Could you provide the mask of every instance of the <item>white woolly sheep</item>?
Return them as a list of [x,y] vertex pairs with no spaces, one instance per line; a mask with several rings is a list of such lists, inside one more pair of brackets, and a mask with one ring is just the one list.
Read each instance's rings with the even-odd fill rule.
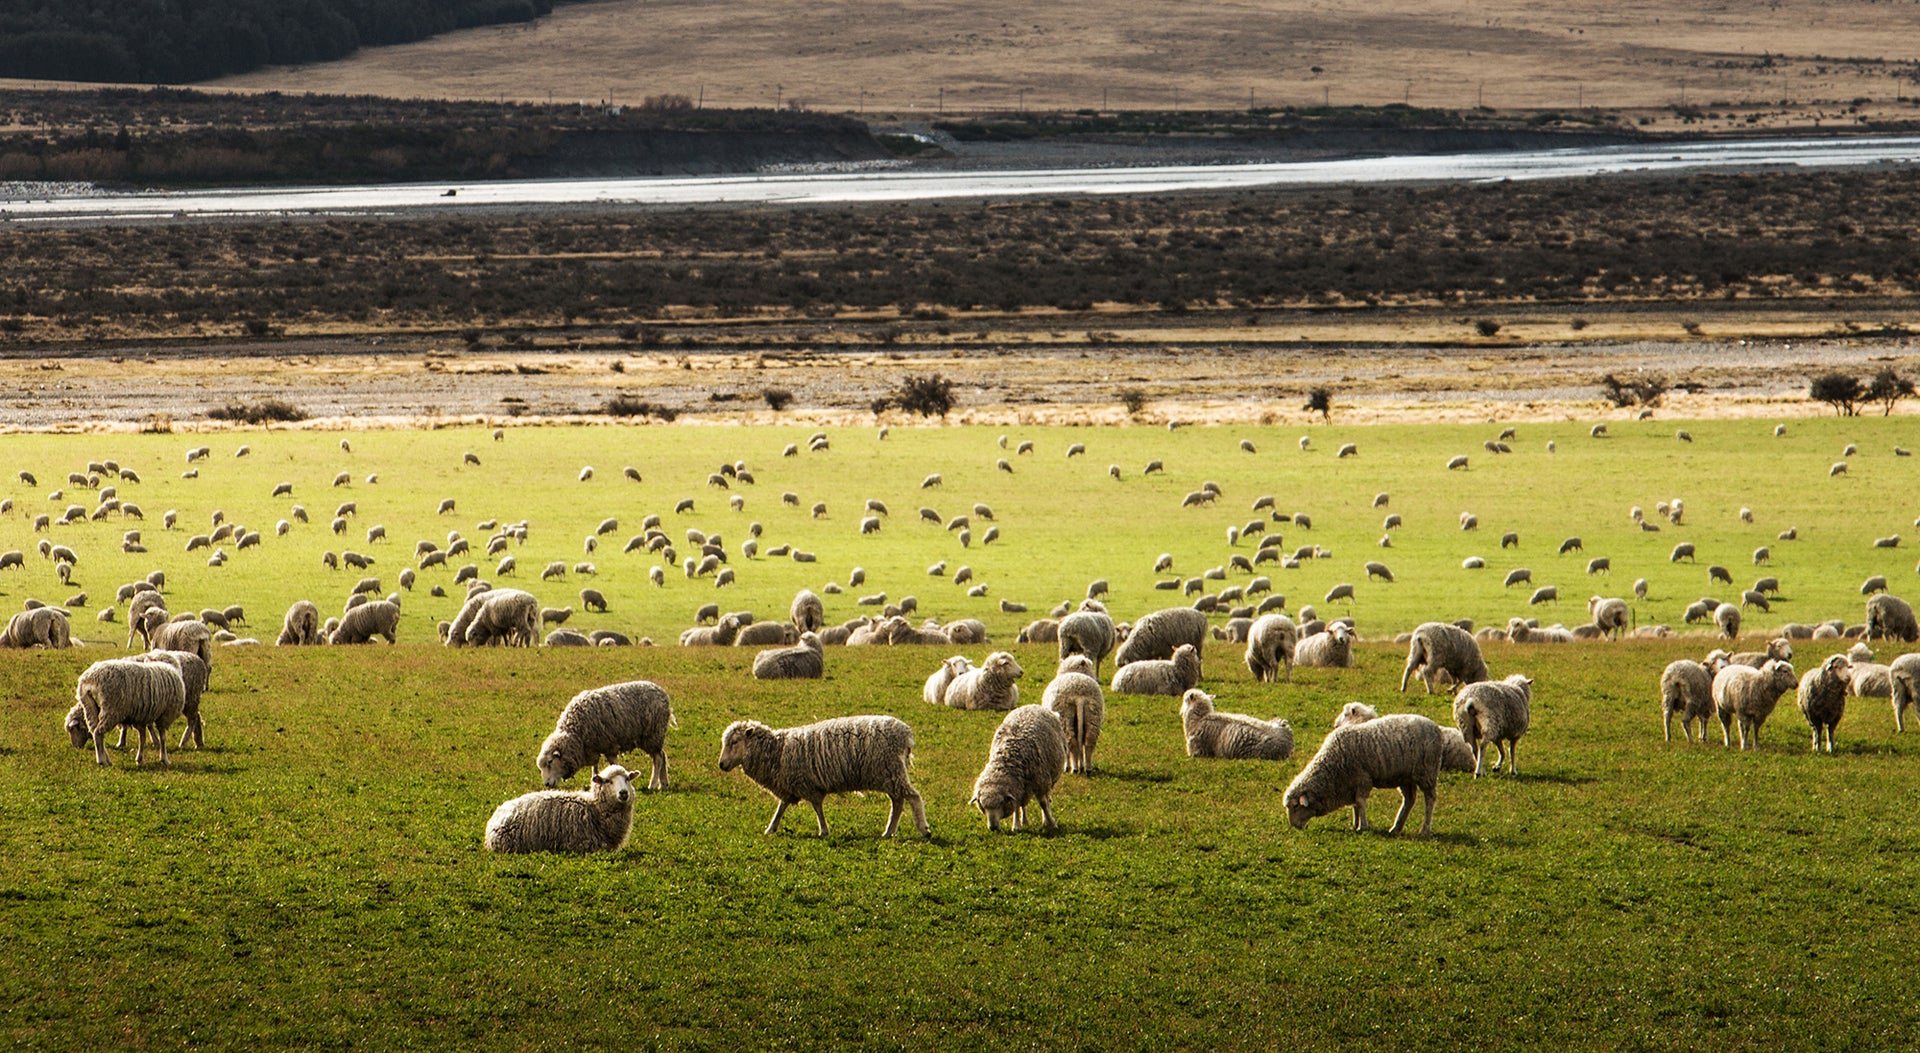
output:
[[1189,607],[1178,607],[1149,612],[1137,621],[1116,653],[1116,663],[1121,666],[1136,661],[1152,659],[1169,659],[1180,644],[1191,644],[1196,652],[1203,653],[1208,626],[1206,614]]
[[321,642],[319,635],[320,620],[317,607],[310,601],[303,599],[292,604],[284,617],[282,630],[276,643],[280,646],[317,644]]
[[1441,727],[1428,718],[1412,714],[1397,714],[1334,729],[1288,787],[1284,796],[1290,825],[1302,830],[1311,819],[1351,805],[1354,831],[1366,830],[1365,807],[1371,791],[1377,787],[1397,787],[1402,795],[1402,805],[1388,833],[1399,834],[1411,812],[1417,792],[1424,795],[1426,810],[1420,833],[1429,834],[1438,776],[1445,750]]
[[[132,656],[129,660],[165,663],[181,672],[185,686],[185,698],[182,713],[186,721],[176,748],[184,749],[190,737],[196,749],[204,747],[203,722],[200,713],[200,702],[208,684],[209,666],[199,655],[189,652],[162,650]],[[121,741],[115,745],[124,745],[125,726],[121,730]]]
[[748,777],[777,800],[776,810],[764,833],[775,834],[787,807],[804,800],[815,809],[820,837],[829,833],[822,804],[828,794],[867,791],[886,793],[892,802],[883,837],[893,837],[904,804],[911,806],[915,825],[924,837],[929,833],[922,798],[908,778],[914,739],[911,727],[892,716],[855,716],[830,719],[801,727],[775,729],[756,721],[737,721],[724,730],[719,765],[724,772],[740,767]]
[[1603,634],[1616,639],[1625,633],[1631,620],[1631,609],[1625,600],[1620,598],[1605,598],[1595,595],[1589,599],[1589,611],[1593,624],[1599,628]]
[[664,746],[668,729],[677,726],[667,691],[651,681],[637,680],[581,691],[567,703],[538,753],[536,763],[546,787],[555,788],[581,768],[594,766],[602,756],[613,765],[623,753],[638,749],[652,759],[648,789],[665,790],[668,784],[668,762]]
[[1709,718],[1715,711],[1712,690],[1713,679],[1726,664],[1721,652],[1715,652],[1705,663],[1682,659],[1671,662],[1663,671],[1659,686],[1665,741],[1671,742],[1671,724],[1676,713],[1680,716],[1684,735],[1690,744],[1694,742],[1693,723],[1699,721],[1700,743],[1705,741]]
[[1723,745],[1731,746],[1733,725],[1737,718],[1741,750],[1757,749],[1760,729],[1775,707],[1781,694],[1796,687],[1797,680],[1791,665],[1785,662],[1770,661],[1758,669],[1730,665],[1716,674],[1712,688],[1716,713],[1723,730]]
[[991,830],[999,831],[1001,819],[1011,817],[1011,825],[1016,831],[1025,825],[1025,806],[1030,799],[1039,802],[1046,830],[1058,829],[1051,808],[1051,792],[1062,772],[1068,756],[1068,740],[1060,719],[1053,712],[1038,705],[1026,705],[1009,712],[994,733],[987,761],[976,781],[970,803],[986,816]]
[[1836,654],[1804,675],[1798,684],[1797,703],[1811,730],[1811,750],[1821,750],[1823,737],[1826,752],[1833,753],[1833,731],[1843,716],[1851,678],[1850,662],[1845,654]]
[[971,662],[963,656],[955,655],[944,660],[936,671],[928,677],[923,688],[923,700],[932,705],[943,705],[947,688],[954,679],[974,668]]
[[1060,620],[1056,632],[1058,656],[1062,661],[1075,654],[1085,655],[1093,662],[1096,672],[1115,646],[1114,622],[1104,609],[1089,609],[1084,607]]
[[1426,693],[1431,696],[1435,679],[1444,674],[1457,684],[1469,684],[1489,679],[1489,674],[1478,645],[1471,634],[1458,626],[1443,622],[1422,623],[1413,633],[1399,691],[1404,693],[1411,677],[1418,673],[1426,687]]
[[[143,764],[145,743],[150,735],[159,746],[161,763],[170,765],[165,739],[166,731],[185,711],[186,683],[178,666],[163,662],[111,659],[95,663],[79,675],[74,698],[82,711],[87,732],[92,737],[97,764],[110,765],[104,737],[108,728],[133,727],[139,738],[134,762]],[[84,746],[85,742],[74,733],[75,745]]]
[[1731,604],[1721,604],[1713,613],[1713,621],[1725,638],[1731,640],[1738,636],[1741,623],[1741,614],[1738,607]]
[[1793,655],[1793,651],[1790,640],[1782,635],[1769,640],[1764,651],[1740,652],[1725,656],[1727,664],[1742,665],[1758,668],[1771,660],[1790,661]]
[[824,625],[824,604],[820,596],[807,589],[801,589],[795,596],[790,606],[789,614],[791,623],[800,632],[819,632]]
[[1576,638],[1570,631],[1561,626],[1555,626],[1543,628],[1530,624],[1528,620],[1516,617],[1510,619],[1506,631],[1506,636],[1511,642],[1526,644],[1551,644],[1572,642]]
[[630,771],[619,765],[610,765],[593,776],[590,789],[576,792],[553,790],[536,791],[505,802],[489,817],[483,843],[489,851],[519,853],[616,851],[625,845],[631,829],[635,794]]
[[1916,624],[1913,608],[1905,601],[1889,593],[1883,593],[1871,597],[1866,604],[1866,638],[1870,640],[1885,637],[1911,643],[1920,638],[1920,624]]
[[1464,739],[1472,749],[1475,759],[1474,776],[1479,778],[1485,771],[1484,749],[1488,743],[1493,743],[1496,753],[1492,768],[1499,771],[1504,760],[1508,774],[1517,774],[1515,752],[1517,741],[1530,726],[1531,679],[1521,674],[1514,674],[1501,681],[1483,681],[1462,687],[1455,698],[1453,707],[1454,719]]
[[1920,653],[1898,656],[1889,666],[1889,696],[1895,719],[1897,732],[1904,732],[1904,712],[1910,706],[1920,702]]
[[339,627],[329,636],[328,643],[336,645],[348,645],[368,643],[376,636],[384,637],[389,644],[397,643],[397,628],[400,615],[400,605],[389,600],[375,600],[347,610],[341,618]]
[[1269,613],[1255,620],[1248,629],[1244,661],[1256,682],[1290,681],[1297,638],[1297,627],[1285,614]]
[[1002,651],[990,654],[980,666],[955,677],[948,686],[943,700],[948,707],[966,710],[1011,710],[1019,706],[1017,680],[1023,675],[1023,671],[1012,654]]
[[[756,655],[752,668],[752,674],[755,679],[820,679],[824,676],[823,646],[820,636],[812,631],[800,635],[798,644],[787,648],[763,650]],[[791,631],[790,625],[781,627]]]
[[1199,683],[1202,674],[1200,656],[1191,646],[1183,644],[1175,650],[1171,659],[1138,661],[1118,668],[1112,679],[1110,689],[1116,694],[1181,696]]
[[1353,633],[1350,627],[1343,623],[1335,623],[1324,632],[1314,634],[1301,639],[1294,647],[1294,664],[1301,667],[1351,668],[1353,664],[1352,648]]
[[1066,770],[1070,773],[1088,774],[1091,770],[1091,760],[1104,720],[1104,697],[1092,662],[1084,655],[1076,655],[1061,661],[1053,681],[1044,690],[1041,704],[1060,719],[1067,738]]
[[798,642],[801,633],[790,623],[766,621],[744,625],[735,636],[732,645],[757,647],[778,646],[790,646]]
[[0,630],[0,647],[64,649],[72,646],[71,626],[67,612],[59,608],[40,606],[19,612],[9,620],[4,630]]
[[1509,587],[1523,583],[1531,584],[1531,571],[1526,568],[1516,568],[1508,573],[1503,582],[1503,587]]
[[1265,721],[1243,714],[1218,712],[1213,708],[1214,697],[1196,688],[1187,691],[1183,696],[1180,711],[1188,756],[1198,758],[1265,760],[1283,760],[1292,755],[1294,741],[1290,723],[1283,719]]

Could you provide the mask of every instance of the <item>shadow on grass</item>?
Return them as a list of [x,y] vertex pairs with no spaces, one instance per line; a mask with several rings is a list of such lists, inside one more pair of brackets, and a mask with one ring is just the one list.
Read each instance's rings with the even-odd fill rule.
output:
[[1123,782],[1155,784],[1172,782],[1176,776],[1170,771],[1151,769],[1133,769],[1096,768],[1086,777],[1091,781],[1110,779]]
[[1550,772],[1542,773],[1531,770],[1526,773],[1510,775],[1504,771],[1481,778],[1497,778],[1504,781],[1509,779],[1523,784],[1530,783],[1539,783],[1566,786],[1576,786],[1592,784],[1600,780],[1595,776],[1579,775],[1570,775],[1558,772]]

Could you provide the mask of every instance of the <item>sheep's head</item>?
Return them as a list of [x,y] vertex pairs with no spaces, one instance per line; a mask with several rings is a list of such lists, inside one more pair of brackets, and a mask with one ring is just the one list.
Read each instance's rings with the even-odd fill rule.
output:
[[993,653],[985,662],[984,669],[991,673],[1011,679],[1019,679],[1024,675],[1024,671],[1018,664],[1013,655],[1005,651]]
[[1328,630],[1340,644],[1346,644],[1351,643],[1353,633],[1351,628],[1344,623],[1337,623]]
[[1762,674],[1769,679],[1776,690],[1781,691],[1793,689],[1797,684],[1797,676],[1791,664],[1781,660],[1771,660],[1762,667]]
[[1090,658],[1083,654],[1074,654],[1061,661],[1056,672],[1056,676],[1072,673],[1076,673],[1091,677],[1096,676],[1096,668]]
[[69,712],[66,719],[65,726],[69,734],[71,744],[75,749],[87,747],[92,738],[86,722],[83,705],[76,703]]
[[1852,670],[1852,663],[1847,654],[1835,654],[1827,659],[1824,665],[1825,670],[1829,675],[1844,678],[1850,677]]
[[1339,727],[1363,723],[1378,717],[1379,713],[1375,708],[1360,702],[1350,702],[1344,706],[1334,722],[1334,727]]
[[823,642],[818,634],[809,630],[798,637],[798,643],[806,646],[812,650],[820,652],[823,648]]
[[1287,795],[1285,801],[1289,824],[1297,830],[1304,829],[1311,819],[1326,814],[1334,809],[1320,806],[1325,802],[1317,801],[1306,791]]
[[756,744],[771,739],[774,733],[772,729],[763,723],[749,720],[735,722],[729,725],[723,733],[719,766],[722,771],[729,771],[742,763]]
[[574,738],[570,732],[556,731],[548,739],[537,758],[537,766],[542,774],[544,784],[547,789],[556,788],[576,771],[579,762],[572,759]]
[[1209,715],[1213,712],[1214,697],[1197,688],[1187,690],[1183,696],[1180,712],[1183,721]]
[[[1767,648],[1767,654],[1771,658],[1783,661],[1791,660],[1793,653],[1789,640],[1784,637],[1777,637],[1769,641]],[[1871,657],[1870,651],[1867,657]]]
[[943,663],[951,676],[957,677],[973,669],[972,662],[963,656],[956,655],[948,658]]
[[1098,613],[1104,614],[1108,613],[1108,609],[1105,604],[1097,600],[1087,599],[1080,604],[1079,610],[1083,612]]
[[1001,821],[1013,815],[1023,804],[1014,793],[1006,789],[989,788],[984,789],[976,785],[974,794],[969,803],[988,818],[990,830],[998,832]]
[[625,804],[631,801],[633,794],[631,775],[623,766],[615,764],[607,767],[593,776],[592,782],[594,795],[598,797],[609,796],[618,803]]

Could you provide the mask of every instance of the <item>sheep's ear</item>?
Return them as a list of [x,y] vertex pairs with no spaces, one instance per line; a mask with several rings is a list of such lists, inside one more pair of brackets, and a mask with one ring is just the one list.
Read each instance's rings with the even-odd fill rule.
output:
[[596,785],[609,781],[598,774],[592,776],[592,783]]

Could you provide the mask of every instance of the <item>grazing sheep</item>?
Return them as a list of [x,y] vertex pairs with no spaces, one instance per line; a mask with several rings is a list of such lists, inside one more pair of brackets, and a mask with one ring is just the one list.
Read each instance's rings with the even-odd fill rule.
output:
[[1290,681],[1298,630],[1293,621],[1283,614],[1271,613],[1256,619],[1248,629],[1244,661],[1256,682],[1274,682],[1282,679]]
[[1294,664],[1302,667],[1351,668],[1353,664],[1352,648],[1353,638],[1352,630],[1344,623],[1336,622],[1324,632],[1314,634],[1301,639],[1294,648]]
[[1395,580],[1391,571],[1385,564],[1374,561],[1369,561],[1364,564],[1364,569],[1370,581],[1376,578],[1391,583]]
[[1446,464],[1447,470],[1468,469],[1469,460],[1468,456],[1463,454],[1452,457]]
[[1444,674],[1455,683],[1463,685],[1488,680],[1489,674],[1477,642],[1470,633],[1456,625],[1442,622],[1426,622],[1417,627],[1410,641],[1409,652],[1399,690],[1404,693],[1411,677],[1418,673],[1426,687],[1426,694],[1432,695],[1435,679]]
[[1682,659],[1670,663],[1662,673],[1659,686],[1665,741],[1671,742],[1671,722],[1676,713],[1680,715],[1684,734],[1690,744],[1694,742],[1692,723],[1697,719],[1700,727],[1700,742],[1704,742],[1709,718],[1715,710],[1712,692],[1712,683],[1717,673],[1727,665],[1716,651],[1705,663]]
[[1729,570],[1723,566],[1715,565],[1710,565],[1708,571],[1710,584],[1717,583],[1732,585],[1733,581]]
[[[754,679],[821,679],[824,674],[823,645],[818,633],[809,631],[801,635],[797,644],[786,648],[763,650],[756,655],[751,669]],[[791,631],[791,626],[780,626],[784,630]]]
[[1670,562],[1678,562],[1684,559],[1692,562],[1695,558],[1695,547],[1693,543],[1684,542],[1675,545],[1670,554]]
[[1121,665],[1145,659],[1170,658],[1174,649],[1182,643],[1191,643],[1197,651],[1202,651],[1207,633],[1207,620],[1205,614],[1190,607],[1164,609],[1148,613],[1138,620],[1117,653],[1116,662]]
[[1484,747],[1491,742],[1497,753],[1492,768],[1499,771],[1504,758],[1508,774],[1517,774],[1515,751],[1517,741],[1529,728],[1532,679],[1520,674],[1514,674],[1501,681],[1483,681],[1462,687],[1455,698],[1453,709],[1454,719],[1464,739],[1472,749],[1475,759],[1474,776],[1479,777],[1485,772]]
[[1294,738],[1290,724],[1284,719],[1265,721],[1244,714],[1216,712],[1213,706],[1215,698],[1196,688],[1188,690],[1183,696],[1180,712],[1188,756],[1196,758],[1259,760],[1285,760],[1293,753]]
[[590,789],[576,792],[547,790],[530,793],[503,803],[494,812],[486,825],[483,843],[489,851],[519,853],[617,851],[625,845],[631,829],[635,793],[632,784],[632,773],[616,763],[593,775]]
[[319,633],[320,620],[317,607],[310,601],[303,599],[292,604],[284,617],[282,630],[276,642],[280,646],[317,644],[322,642]]
[[1387,786],[1399,788],[1403,802],[1389,833],[1399,834],[1411,812],[1417,792],[1424,795],[1427,810],[1420,833],[1429,834],[1438,776],[1446,749],[1441,727],[1426,717],[1410,714],[1396,714],[1334,729],[1288,787],[1284,796],[1290,825],[1302,830],[1310,819],[1350,805],[1353,809],[1353,829],[1366,830],[1365,805],[1373,788]]
[[[21,611],[9,620],[4,630],[0,630],[0,647],[64,649],[73,646],[69,616],[64,609],[42,606]],[[149,627],[144,624],[136,625],[136,631],[147,631]]]
[[368,643],[376,636],[384,637],[390,645],[397,643],[397,628],[400,615],[400,605],[389,600],[375,600],[353,608],[342,616],[339,627],[329,637],[329,644],[344,645]]
[[1090,609],[1084,607],[1061,620],[1056,631],[1059,658],[1063,661],[1072,655],[1081,654],[1091,659],[1097,671],[1115,645],[1114,623],[1104,608]]
[[1837,654],[1828,658],[1823,664],[1808,671],[1800,680],[1797,692],[1797,703],[1812,732],[1811,749],[1816,752],[1821,749],[1824,736],[1825,752],[1833,753],[1833,731],[1844,714],[1846,699],[1852,682],[1850,663],[1847,655]]
[[1830,478],[1848,473],[1848,464],[1844,460],[1831,465],[1828,474]]
[[955,677],[947,687],[943,700],[947,707],[966,710],[1012,710],[1019,705],[1017,680],[1025,674],[1012,654],[1002,651],[990,654],[980,666]]
[[1199,683],[1202,675],[1199,655],[1191,646],[1183,644],[1175,650],[1170,660],[1144,660],[1120,666],[1112,678],[1110,689],[1116,694],[1181,696]]
[[943,705],[947,688],[953,680],[974,668],[970,661],[963,656],[955,655],[944,660],[936,671],[927,678],[923,690],[923,700],[931,705]]
[[1882,593],[1888,590],[1888,579],[1882,575],[1873,575],[1864,580],[1859,590],[1861,595],[1868,596],[1878,593]]
[[1731,640],[1738,636],[1742,618],[1739,608],[1731,604],[1722,604],[1713,611],[1713,621],[1725,638]]
[[1503,582],[1503,587],[1510,587],[1521,583],[1532,584],[1530,568],[1516,568],[1508,573]]
[[1534,591],[1529,598],[1528,602],[1530,606],[1550,602],[1558,602],[1557,586],[1542,586]]
[[1571,551],[1583,550],[1583,543],[1581,538],[1577,537],[1569,537],[1562,542],[1558,550],[1558,554],[1564,555]]
[[886,792],[892,803],[883,837],[893,837],[904,804],[910,805],[917,828],[924,837],[929,832],[922,798],[908,779],[914,738],[911,727],[892,716],[858,716],[836,718],[795,728],[775,729],[756,721],[737,721],[724,730],[719,765],[724,772],[738,767],[779,802],[765,833],[775,833],[788,806],[804,800],[815,809],[820,837],[828,833],[822,802],[828,794],[862,791]]
[[1631,609],[1625,600],[1620,598],[1605,598],[1595,595],[1589,599],[1589,610],[1593,624],[1599,628],[1603,634],[1616,639],[1625,633],[1631,620]]
[[1054,679],[1044,690],[1041,704],[1059,718],[1067,737],[1066,770],[1070,773],[1087,774],[1091,772],[1091,755],[1097,744],[1104,717],[1104,697],[1092,663],[1085,655],[1076,655],[1061,662]]
[[[78,678],[74,697],[88,735],[92,738],[97,764],[110,767],[104,735],[109,728],[133,727],[138,737],[135,762],[143,764],[145,743],[150,735],[159,747],[162,764],[170,764],[165,739],[167,728],[185,712],[187,686],[179,665],[167,661],[111,659],[91,664]],[[87,745],[69,712],[68,725],[72,743],[78,748]]]
[[1058,643],[1060,620],[1048,617],[1036,619],[1023,627],[1017,635],[1016,643]]
[[1723,746],[1731,746],[1733,724],[1737,718],[1741,750],[1757,749],[1760,728],[1773,711],[1781,694],[1796,687],[1797,680],[1791,665],[1780,661],[1770,661],[1757,669],[1745,666],[1729,665],[1715,675],[1712,690],[1717,716],[1723,730]]
[[1029,800],[1036,800],[1042,811],[1045,830],[1058,829],[1051,810],[1051,792],[1066,764],[1069,746],[1064,727],[1055,712],[1038,705],[1026,705],[1009,712],[994,733],[987,762],[976,781],[970,803],[986,816],[992,831],[999,831],[1001,819],[1011,817],[1013,830],[1025,826],[1025,806]]
[[652,762],[649,790],[666,790],[668,783],[668,763],[664,747],[667,729],[677,725],[666,690],[649,681],[636,680],[582,691],[571,699],[557,719],[555,728],[539,750],[536,763],[547,789],[555,788],[582,767],[592,766],[603,756],[612,765],[622,753],[637,749],[647,754]]
[[1866,604],[1866,624],[1865,635],[1868,640],[1880,638],[1892,638],[1911,643],[1920,638],[1920,625],[1917,625],[1912,607],[1905,601],[1889,593],[1881,593],[1870,598]]
[[1478,556],[1470,556],[1462,560],[1462,568],[1470,570],[1477,569],[1482,569],[1486,566],[1483,558]]

